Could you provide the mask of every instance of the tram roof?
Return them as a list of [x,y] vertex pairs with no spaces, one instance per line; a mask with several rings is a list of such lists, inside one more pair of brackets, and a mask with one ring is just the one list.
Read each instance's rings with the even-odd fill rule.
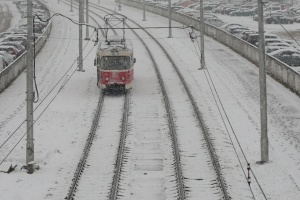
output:
[[111,36],[106,39],[108,40],[102,40],[99,45],[98,50],[109,50],[113,49],[126,50],[133,50],[133,48],[132,44],[130,40],[123,40],[123,37],[117,36]]

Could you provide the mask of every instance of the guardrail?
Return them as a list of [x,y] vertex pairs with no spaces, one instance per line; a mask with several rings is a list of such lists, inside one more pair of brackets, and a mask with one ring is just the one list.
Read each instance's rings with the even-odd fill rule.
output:
[[[259,53],[257,47],[218,28],[212,25],[205,23],[205,35],[206,35],[214,39],[235,51],[253,63],[257,66],[259,65]],[[287,87],[294,92],[300,97],[300,74],[281,61],[266,54],[266,70],[269,75],[279,82]],[[173,20],[188,26],[193,25],[196,30],[200,30],[200,22],[196,19],[177,12],[172,12],[172,20]],[[145,6],[146,11],[166,17],[170,17],[167,9],[150,5]],[[143,9],[143,2],[128,0],[121,0],[121,3],[134,8]]]
[[[12,63],[2,71],[0,73],[0,92],[1,92],[9,86],[22,72],[26,67],[26,51],[20,56]],[[35,46],[35,50],[36,54],[38,54],[44,45],[48,38],[50,34],[52,26],[52,24],[51,20],[50,20],[47,26],[44,30],[40,37],[36,40]],[[50,13],[48,8],[43,2],[39,1],[38,1],[46,10],[49,17]]]

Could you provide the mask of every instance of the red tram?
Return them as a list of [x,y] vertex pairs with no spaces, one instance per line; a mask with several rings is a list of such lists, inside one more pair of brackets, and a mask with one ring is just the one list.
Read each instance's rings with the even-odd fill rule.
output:
[[134,69],[133,67],[135,62],[135,58],[133,56],[133,49],[132,45],[130,41],[125,41],[125,32],[122,37],[118,36],[108,36],[106,31],[106,37],[105,41],[101,41],[98,47],[96,55],[95,64],[97,67],[97,86],[103,90],[106,89],[123,89],[127,90],[131,88],[134,78]]

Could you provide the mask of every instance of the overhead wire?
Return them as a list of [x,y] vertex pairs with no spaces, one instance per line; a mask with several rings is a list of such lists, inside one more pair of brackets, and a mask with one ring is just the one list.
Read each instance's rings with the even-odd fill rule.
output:
[[[293,42],[294,40],[299,47],[300,45],[298,42],[290,33],[282,24],[278,19],[274,18],[278,23],[284,30],[284,31],[292,38]],[[265,4],[265,2],[261,1],[262,5],[268,10],[266,11],[269,11],[271,17],[272,15],[271,11]]]
[[[238,154],[232,139],[229,133],[229,131],[226,124],[222,114],[219,106],[215,97],[215,95],[216,93],[216,95],[224,113],[227,120],[238,144],[241,151],[249,167],[249,162],[238,139],[231,123],[225,109],[219,96],[216,88],[212,78],[209,71],[209,68],[206,68],[206,71],[204,71],[205,76],[208,83],[215,102],[221,117],[227,133],[230,139],[232,145],[241,167],[242,167],[242,162],[241,161]],[[250,170],[262,193],[265,199],[267,199],[267,198],[261,186],[254,173],[252,169],[250,167]],[[248,182],[250,190],[252,194],[254,199],[255,199],[255,196],[253,191],[249,183],[250,182]],[[242,170],[247,181],[248,181],[249,177],[247,179],[247,176],[244,169],[242,168]],[[196,39],[199,50],[200,52],[200,48],[201,48],[198,40]],[[199,56],[197,49],[196,51],[198,58],[200,58],[200,54]],[[215,94],[213,92],[213,88],[215,92]],[[206,73],[207,70],[207,75]]]
[[[73,66],[75,64],[76,60],[73,63],[63,75],[50,91],[40,103],[40,104],[37,105],[33,111],[34,112],[38,109],[41,104],[45,101],[52,92],[62,80],[70,70]],[[26,121],[25,119],[15,130],[2,144],[1,143],[0,150],[8,141],[21,127]],[[0,164],[1,165],[9,155],[15,147],[16,147],[26,134],[27,132],[21,137],[21,138],[18,142],[5,158],[4,158]],[[42,113],[35,121],[32,125],[33,126],[39,118],[44,112],[42,112]],[[83,48],[83,50],[84,50],[90,41],[88,41]],[[94,47],[93,45],[93,48],[88,52],[88,56]],[[96,31],[94,31],[91,36],[92,37]],[[49,104],[55,99],[53,99],[48,105],[46,108],[48,108]],[[75,70],[70,77],[72,77],[72,76],[76,70]],[[62,85],[64,85],[69,81],[67,81]],[[85,56],[84,60],[86,58]],[[71,78],[67,79],[68,80]]]

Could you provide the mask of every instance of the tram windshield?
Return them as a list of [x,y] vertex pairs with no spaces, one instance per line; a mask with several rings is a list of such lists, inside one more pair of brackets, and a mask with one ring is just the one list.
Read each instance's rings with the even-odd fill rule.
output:
[[130,67],[130,58],[127,56],[105,56],[101,58],[101,69],[108,70],[120,70],[129,69]]

